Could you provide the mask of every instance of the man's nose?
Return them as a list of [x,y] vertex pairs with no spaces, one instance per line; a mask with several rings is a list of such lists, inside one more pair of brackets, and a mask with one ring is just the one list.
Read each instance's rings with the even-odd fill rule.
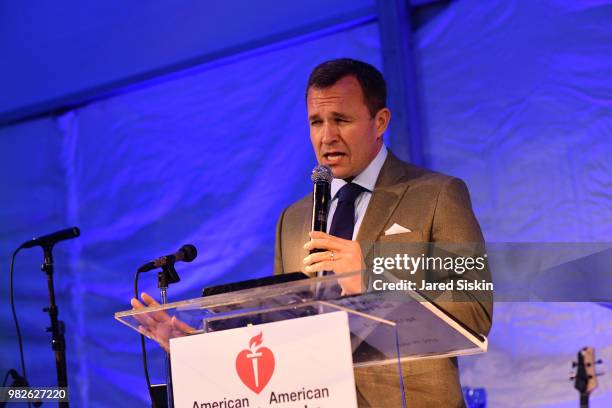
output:
[[326,144],[330,144],[333,143],[338,140],[339,136],[339,131],[338,127],[334,124],[329,122],[324,125],[322,138],[322,143]]

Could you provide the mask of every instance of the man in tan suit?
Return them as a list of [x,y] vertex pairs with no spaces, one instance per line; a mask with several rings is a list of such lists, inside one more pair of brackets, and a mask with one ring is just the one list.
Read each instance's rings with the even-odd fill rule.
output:
[[[327,61],[313,69],[308,84],[306,97],[311,140],[318,162],[330,166],[334,175],[329,219],[339,207],[339,192],[350,183],[359,187],[353,202],[355,217],[348,239],[321,232],[311,232],[312,194],[284,209],[278,221],[275,252],[275,273],[302,271],[309,273],[329,271],[339,274],[361,270],[361,275],[342,285],[343,294],[353,294],[365,291],[370,283],[370,276],[367,272],[372,254],[362,253],[369,243],[405,243],[430,242],[453,243],[483,243],[482,233],[472,210],[467,188],[461,180],[430,171],[402,162],[384,147],[382,138],[392,115],[386,105],[386,85],[380,72],[368,64],[350,59]],[[464,407],[456,359],[443,358],[402,364],[403,381],[408,407]],[[438,303],[449,313],[476,332],[487,335],[491,325],[492,303],[490,296],[481,296],[477,299],[468,293],[454,293],[450,297],[443,293]],[[359,407],[395,407],[398,401],[391,399],[396,387],[389,370],[394,368],[383,366],[356,370]],[[402,226],[404,232],[392,235],[384,234],[394,223]],[[486,270],[479,276],[469,276],[470,279],[490,279]],[[311,249],[321,250],[309,255]]]

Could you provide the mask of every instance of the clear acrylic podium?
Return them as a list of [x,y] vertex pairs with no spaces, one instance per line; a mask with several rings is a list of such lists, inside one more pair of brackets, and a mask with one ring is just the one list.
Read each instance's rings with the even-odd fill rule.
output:
[[[333,275],[295,281],[192,299],[136,310],[117,312],[114,318],[143,334],[141,323],[147,314],[159,320],[175,317],[191,327],[190,335],[194,335],[289,319],[296,319],[317,314],[344,311],[348,313],[353,361],[356,373],[373,366],[388,366],[389,371],[397,375],[398,406],[404,406],[403,388],[401,384],[401,362],[426,358],[450,357],[485,352],[487,348],[487,338],[475,333],[416,292],[408,291],[375,291],[357,295],[340,296],[339,283],[360,273],[356,272],[351,274]],[[171,337],[177,333],[169,330],[163,336]]]

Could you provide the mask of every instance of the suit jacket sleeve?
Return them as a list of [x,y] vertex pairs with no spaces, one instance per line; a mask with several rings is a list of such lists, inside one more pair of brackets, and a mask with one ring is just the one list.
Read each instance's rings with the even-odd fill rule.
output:
[[[484,255],[484,239],[478,222],[473,212],[467,187],[462,180],[455,178],[450,178],[441,188],[435,210],[432,228],[432,242],[437,243],[458,243],[459,247],[466,246],[467,255],[473,255],[473,249],[477,247]],[[493,306],[491,293],[482,291],[460,291],[456,290],[451,293],[446,293],[439,297],[437,303],[444,309],[475,331],[486,335],[489,331],[492,323]],[[459,279],[492,282],[488,265],[481,271],[472,270],[460,275],[454,275],[450,279]]]
[[282,212],[277,222],[276,229],[275,243],[274,260],[274,273],[275,275],[284,273],[283,261],[282,248],[282,229],[283,221],[286,209],[282,211]]

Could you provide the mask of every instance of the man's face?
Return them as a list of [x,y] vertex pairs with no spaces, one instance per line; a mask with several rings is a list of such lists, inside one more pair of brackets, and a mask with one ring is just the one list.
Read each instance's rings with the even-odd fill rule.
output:
[[389,110],[385,108],[380,110],[373,119],[364,101],[364,96],[359,83],[354,76],[348,76],[341,79],[329,88],[322,89],[310,87],[307,94],[307,108],[310,127],[310,137],[318,162],[331,167],[334,177],[344,179],[355,177],[363,171],[378,153],[382,145],[382,136],[387,126],[390,116]]

